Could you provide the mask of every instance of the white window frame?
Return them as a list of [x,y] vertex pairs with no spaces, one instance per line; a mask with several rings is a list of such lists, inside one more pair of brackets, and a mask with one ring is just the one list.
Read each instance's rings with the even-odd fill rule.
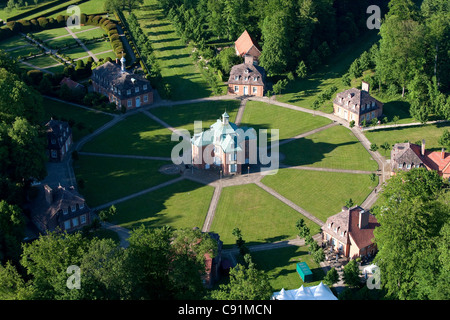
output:
[[257,93],[257,87],[253,86],[255,87],[252,87],[252,93]]
[[81,215],[80,218],[80,224],[85,224],[87,220],[86,219],[86,215]]
[[127,95],[131,95],[131,89],[127,89]]
[[143,101],[146,102],[148,102],[148,95],[144,95],[143,97]]
[[77,227],[79,224],[79,222],[78,217],[76,217],[71,220],[72,222],[73,227]]
[[239,86],[234,86],[234,92],[239,92]]
[[135,93],[139,93],[139,87],[137,87],[139,86],[135,87]]
[[127,101],[127,105],[128,107],[132,107],[132,99],[128,99]]
[[147,90],[147,84],[143,84],[143,90]]

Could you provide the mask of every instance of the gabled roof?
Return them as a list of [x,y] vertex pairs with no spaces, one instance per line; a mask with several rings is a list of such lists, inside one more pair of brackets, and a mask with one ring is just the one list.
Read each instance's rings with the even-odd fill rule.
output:
[[247,31],[246,29],[241,35],[235,42],[235,47],[237,54],[242,56],[248,53],[252,48],[257,50],[255,52],[260,54],[261,50],[261,49],[256,42],[250,35]]
[[391,152],[391,156],[392,160],[398,163],[414,164],[418,164],[423,163],[423,159],[421,156],[421,147],[417,145],[408,142],[404,143],[398,143],[394,145]]

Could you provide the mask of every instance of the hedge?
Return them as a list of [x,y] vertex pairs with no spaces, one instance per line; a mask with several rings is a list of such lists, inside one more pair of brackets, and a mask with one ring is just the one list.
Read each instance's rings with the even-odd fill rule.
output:
[[[37,19],[12,21],[6,23],[6,28],[0,28],[0,41],[4,40],[20,32],[27,33],[48,29],[59,28],[64,27],[69,16],[70,15],[64,15],[66,16],[59,15],[56,19],[52,18],[41,17]],[[123,44],[118,34],[116,22],[115,23],[107,18],[104,18],[98,15],[88,15],[82,14],[80,20],[85,21],[85,25],[101,26],[110,39],[112,48],[117,56],[121,55],[124,50]]]

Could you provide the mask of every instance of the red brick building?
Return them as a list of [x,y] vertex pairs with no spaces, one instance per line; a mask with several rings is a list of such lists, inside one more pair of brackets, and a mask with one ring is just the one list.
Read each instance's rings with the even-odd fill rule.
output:
[[358,206],[351,208],[343,207],[341,212],[328,218],[326,222],[322,227],[322,241],[331,246],[335,251],[340,252],[345,256],[351,258],[374,256],[377,251],[377,247],[373,242],[374,235],[373,234],[374,229],[379,226],[379,224],[374,216],[367,211]]
[[123,105],[128,109],[132,109],[151,104],[153,103],[153,90],[148,80],[139,75],[127,72],[124,67],[125,59],[121,58],[121,66],[117,63],[107,62],[93,70],[91,78],[94,92],[98,92],[108,97],[110,102],[115,103],[119,110]]
[[236,95],[251,95],[260,97],[264,96],[265,88],[265,84],[266,76],[264,68],[261,67],[255,64],[252,56],[246,54],[245,59],[243,64],[236,65],[232,67],[229,78],[228,83],[228,93]]

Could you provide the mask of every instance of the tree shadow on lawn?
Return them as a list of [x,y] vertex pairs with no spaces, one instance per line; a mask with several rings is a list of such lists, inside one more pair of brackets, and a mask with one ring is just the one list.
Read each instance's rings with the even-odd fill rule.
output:
[[356,144],[358,143],[357,141],[345,142],[337,144],[333,144],[322,142],[314,142],[307,138],[299,138],[301,139],[294,140],[281,146],[280,147],[280,151],[285,157],[282,163],[288,166],[305,166],[315,164],[322,161],[325,157],[325,155],[330,153],[339,147],[344,146]]
[[[188,219],[189,212],[184,211],[181,205],[179,209],[172,209],[166,205],[172,206],[173,202],[166,203],[168,200],[177,195],[181,198],[177,201],[182,201],[182,203],[187,205],[190,210],[194,210],[194,204],[187,203],[191,194],[200,188],[204,187],[204,185],[188,180],[184,180],[151,192],[127,201],[116,205],[117,211],[117,215],[112,223],[120,224],[129,229],[133,229],[143,225],[148,228],[158,228],[167,225],[173,226],[181,219],[185,220],[179,228],[192,228],[197,227],[201,229],[207,212],[196,213],[203,218],[198,223],[192,222],[196,219]],[[175,213],[172,212],[161,214],[164,210],[179,210]],[[171,175],[174,179],[179,177],[179,174]],[[200,198],[194,194],[194,196],[196,201]]]

